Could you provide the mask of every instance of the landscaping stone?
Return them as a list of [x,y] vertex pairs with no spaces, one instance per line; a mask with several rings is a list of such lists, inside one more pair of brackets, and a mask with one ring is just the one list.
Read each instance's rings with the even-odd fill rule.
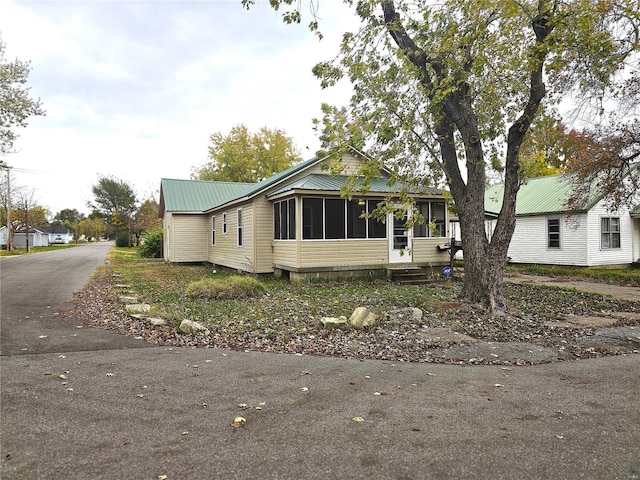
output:
[[431,344],[439,346],[448,346],[458,344],[472,345],[478,342],[478,340],[468,335],[459,333],[443,327],[435,327],[431,328],[423,328],[419,333],[419,337]]
[[138,298],[135,296],[124,295],[120,295],[119,297],[119,301],[126,304],[133,304],[138,303]]
[[340,328],[344,328],[348,327],[348,321],[345,315],[338,317],[322,317],[320,320],[324,327],[330,329]]
[[146,313],[150,312],[151,308],[149,304],[127,304],[125,307],[126,311],[131,314],[137,314]]
[[146,319],[151,325],[156,326],[162,326],[166,325],[166,323],[165,319],[157,317],[150,317]]
[[374,325],[377,319],[376,315],[367,308],[365,307],[357,307],[352,314],[348,321],[348,324],[354,327],[359,328],[365,328]]
[[195,335],[202,333],[209,335],[209,331],[204,325],[199,322],[185,319],[181,323],[179,327],[180,330],[185,333]]

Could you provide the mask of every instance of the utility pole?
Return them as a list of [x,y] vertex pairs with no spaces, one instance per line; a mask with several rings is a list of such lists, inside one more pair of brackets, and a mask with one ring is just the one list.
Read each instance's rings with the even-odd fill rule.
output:
[[4,161],[0,161],[0,169],[5,169],[7,173],[7,196],[6,215],[7,237],[7,251],[9,252],[13,250],[12,232],[11,215],[11,185],[10,181],[11,173],[11,167],[7,165]]

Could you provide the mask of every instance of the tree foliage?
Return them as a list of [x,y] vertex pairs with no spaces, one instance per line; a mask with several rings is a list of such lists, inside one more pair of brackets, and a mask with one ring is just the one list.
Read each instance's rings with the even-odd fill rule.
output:
[[29,94],[29,89],[26,85],[31,68],[29,62],[24,62],[17,59],[10,61],[5,58],[5,45],[0,36],[0,153],[6,154],[11,152],[15,141],[19,137],[13,129],[17,127],[27,127],[27,118],[46,114],[39,99],[32,99]]
[[[562,98],[574,94],[581,99],[583,113],[594,107],[599,113],[620,90],[621,71],[637,67],[640,15],[636,0],[445,0],[434,2],[399,0],[347,0],[362,24],[358,32],[345,32],[337,59],[319,64],[313,69],[323,88],[335,85],[342,77],[350,80],[354,93],[347,108],[323,105],[324,118],[317,123],[324,146],[338,157],[348,144],[367,152],[373,159],[393,169],[395,178],[417,183],[447,183],[459,213],[461,233],[464,243],[465,279],[462,297],[485,305],[496,314],[505,312],[503,277],[508,248],[515,226],[515,198],[523,180],[520,152],[527,133],[540,111],[552,112]],[[503,206],[490,240],[485,231],[484,192],[492,166],[500,166],[504,180]],[[288,0],[273,0],[272,5],[292,5]]]
[[120,225],[128,220],[136,208],[136,196],[133,189],[127,182],[113,177],[99,176],[98,181],[92,188],[92,192],[94,196],[93,202],[88,202],[88,206],[115,225]]
[[290,138],[281,130],[272,130],[265,127],[261,128],[258,133],[250,133],[245,125],[240,124],[233,127],[227,136],[219,132],[210,135],[209,157],[211,161],[202,166],[193,168],[191,178],[199,180],[214,180],[252,183],[284,170],[294,164],[300,162],[301,158]]
[[573,193],[569,200],[569,207],[573,210],[580,210],[595,196],[604,196],[609,209],[616,210],[621,207],[634,207],[640,199],[640,123],[637,119],[626,124],[615,123],[595,128],[570,132],[577,147],[572,151],[568,161],[568,171],[572,173]]

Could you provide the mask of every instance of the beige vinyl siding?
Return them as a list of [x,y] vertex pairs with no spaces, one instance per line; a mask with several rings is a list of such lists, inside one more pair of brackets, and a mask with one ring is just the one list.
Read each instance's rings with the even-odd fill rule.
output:
[[442,251],[438,249],[438,245],[442,245],[450,241],[449,239],[443,237],[435,238],[414,237],[412,251],[414,263],[429,263],[444,264],[449,263],[449,252],[446,250]]
[[[209,238],[207,242],[208,248],[208,261],[213,264],[245,271],[251,271],[255,269],[255,260],[253,256],[253,250],[255,243],[253,237],[254,232],[253,223],[253,211],[251,203],[247,203],[215,212],[216,220],[216,245],[212,246]],[[238,222],[237,213],[238,209],[242,209],[243,244],[240,248],[238,245]],[[226,213],[227,221],[227,234],[222,233],[222,218],[224,213]],[[207,221],[210,237],[211,219],[211,214]]]
[[174,262],[199,262],[207,260],[207,247],[210,243],[207,217],[203,215],[195,215],[173,214],[171,224],[172,229],[169,248]]
[[273,241],[273,264],[279,267],[292,267],[299,268],[298,243],[294,240],[280,240],[276,241]]
[[162,224],[163,232],[163,259],[166,261],[173,262],[173,240],[172,236],[173,232],[172,221],[172,213],[165,212],[163,216]]
[[338,267],[356,265],[386,265],[388,257],[388,242],[386,238],[384,239],[352,240],[321,240],[315,241],[309,240],[300,242],[300,267]]
[[253,251],[256,273],[268,273],[273,272],[274,256],[274,252],[272,248],[273,240],[273,204],[261,195],[253,200],[253,210],[255,214],[253,218],[253,223],[255,234],[254,253]]

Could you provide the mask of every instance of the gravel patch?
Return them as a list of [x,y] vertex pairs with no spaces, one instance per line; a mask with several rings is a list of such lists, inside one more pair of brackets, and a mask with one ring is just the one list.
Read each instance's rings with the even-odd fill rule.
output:
[[[434,302],[434,311],[425,312],[421,319],[383,319],[376,326],[362,329],[334,330],[324,328],[317,317],[274,318],[267,322],[248,322],[242,319],[232,319],[215,325],[207,324],[210,334],[187,335],[179,331],[176,325],[163,325],[156,319],[152,321],[140,315],[128,314],[111,275],[98,275],[75,297],[73,310],[66,314],[83,320],[86,325],[105,328],[142,339],[151,344],[180,347],[222,348],[257,351],[398,361],[472,364],[525,365],[611,355],[640,353],[640,303],[597,294],[537,285],[505,284],[510,316],[492,317],[472,306],[456,302]],[[587,321],[590,317],[607,320],[607,328],[601,320]],[[271,299],[272,309],[277,309],[277,300]],[[290,311],[292,299],[287,299]]]

